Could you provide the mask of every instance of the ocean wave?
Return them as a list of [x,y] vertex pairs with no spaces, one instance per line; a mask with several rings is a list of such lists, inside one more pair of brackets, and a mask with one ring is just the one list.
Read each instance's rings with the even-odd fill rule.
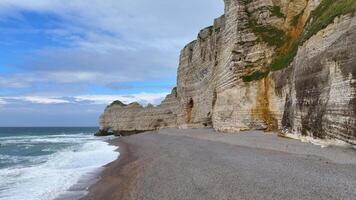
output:
[[86,134],[82,133],[82,134],[62,135],[58,135],[38,136],[16,136],[4,137],[0,137],[0,144],[4,146],[8,145],[19,144],[34,144],[51,143],[55,144],[56,143],[77,143],[82,142],[83,139],[90,140],[96,140],[90,135]]
[[[45,162],[48,158],[48,156],[20,156],[8,155],[0,154],[0,166],[9,166],[15,167],[18,165],[23,165],[25,164],[29,166]],[[1,167],[0,169],[0,174],[1,172]]]
[[[31,166],[11,167],[0,170],[0,200],[50,200],[55,198],[61,193],[67,190],[78,181],[80,177],[95,170],[117,158],[118,154],[119,153],[114,151],[116,148],[99,139],[85,137],[80,139],[74,136],[69,136],[78,141],[75,142],[81,145],[73,145],[58,152],[44,157],[46,160],[40,164]],[[31,141],[41,140],[39,137],[32,137]],[[61,140],[61,138],[50,138],[54,140]],[[19,157],[12,157],[12,159],[23,159]],[[10,157],[3,155],[3,158],[10,159]],[[43,141],[47,141],[48,137],[43,139]]]

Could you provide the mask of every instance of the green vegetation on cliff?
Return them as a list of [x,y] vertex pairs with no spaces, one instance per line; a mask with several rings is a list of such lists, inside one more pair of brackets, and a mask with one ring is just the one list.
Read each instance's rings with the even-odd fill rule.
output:
[[250,3],[254,0],[241,0],[245,5]]
[[[356,0],[322,0],[319,6],[313,11],[311,13],[303,29],[301,36],[295,40],[291,46],[285,51],[277,56],[272,62],[270,66],[270,70],[274,71],[282,69],[288,67],[293,60],[297,53],[298,47],[302,45],[306,41],[321,30],[325,28],[334,21],[336,17],[349,13],[352,13],[356,11]],[[304,13],[302,12],[294,17],[291,22],[291,25],[296,26],[300,17]]]
[[122,102],[118,100],[117,100],[113,102],[108,106],[111,107],[115,105],[124,106],[125,106],[127,105]]
[[128,106],[122,102],[118,100],[116,100],[114,101],[109,105],[105,108],[105,110],[110,108],[116,105],[124,107],[124,106]]
[[281,12],[281,8],[278,6],[272,6],[270,7],[269,8],[270,11],[273,17],[274,16],[281,18],[283,18],[286,16]]
[[354,0],[322,0],[322,1],[318,7],[313,11],[312,11],[310,16],[304,28],[304,30],[301,39],[301,43],[303,43],[315,34],[326,27],[333,22],[336,17],[349,13],[354,12],[356,11],[356,1]]
[[257,24],[256,20],[250,20],[249,22],[249,26],[258,37],[260,39],[270,45],[273,46],[281,47],[284,43],[285,39],[285,35],[284,31],[277,28],[273,26],[269,25],[261,25]]
[[275,58],[270,65],[270,67],[269,67],[271,71],[275,71],[280,70],[286,67],[292,62],[294,58],[297,54],[298,49],[299,45],[298,46],[299,42],[294,42],[288,50],[287,52],[280,55]]
[[257,80],[259,80],[266,77],[269,73],[269,71],[264,72],[258,71],[253,72],[252,74],[245,76],[242,77],[243,81],[246,82],[251,82]]
[[302,10],[298,15],[294,16],[290,22],[290,25],[295,27],[295,25],[296,27],[302,15],[304,14],[304,10]]
[[177,93],[177,87],[174,87],[171,92],[173,95],[173,93]]
[[[299,27],[301,34],[297,37],[292,38],[282,30],[270,25],[259,25],[255,19],[249,19],[249,26],[257,36],[259,40],[265,42],[269,45],[278,47],[279,48],[274,58],[269,67],[267,72],[257,71],[249,75],[241,77],[244,82],[249,82],[262,79],[268,75],[270,71],[275,71],[283,69],[289,66],[297,54],[299,46],[303,45],[305,41],[306,41],[333,22],[335,18],[345,14],[356,12],[356,0],[322,0],[318,7],[313,11],[311,13],[304,27]],[[271,6],[269,9],[273,15],[281,18],[286,16],[281,11],[280,6]],[[299,22],[304,12],[304,10],[297,15],[293,17],[290,23],[293,27],[297,28]],[[246,4],[250,2],[249,0],[243,0]]]

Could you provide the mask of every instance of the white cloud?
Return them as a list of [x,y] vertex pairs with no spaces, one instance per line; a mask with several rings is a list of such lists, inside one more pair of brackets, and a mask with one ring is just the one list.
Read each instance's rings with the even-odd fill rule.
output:
[[[223,3],[219,0],[197,0],[193,1],[189,0],[176,1],[158,0],[153,1],[131,0],[89,0],[73,0],[69,1],[57,0],[0,0],[0,18],[6,18],[9,12],[21,14],[21,11],[26,11],[35,12],[38,14],[51,14],[55,16],[60,20],[56,22],[56,26],[49,28],[43,28],[37,31],[50,35],[52,39],[70,46],[72,49],[67,49],[72,53],[76,49],[85,50],[91,52],[102,53],[116,51],[116,56],[122,59],[133,59],[125,57],[126,51],[135,51],[138,58],[136,61],[143,60],[149,62],[152,56],[161,55],[161,59],[169,55],[175,62],[165,62],[160,66],[163,68],[175,67],[179,51],[185,44],[196,37],[199,29],[212,24],[214,18],[219,16],[222,11],[222,7]],[[119,66],[117,67],[128,68],[133,66]],[[1,10],[7,11],[1,15]],[[59,59],[55,61],[54,64],[58,64]],[[47,59],[44,55],[41,59]],[[51,51],[51,49],[46,49],[46,51]],[[46,66],[50,68],[54,66]],[[137,52],[139,50],[143,52]]]
[[7,99],[7,103],[14,102],[14,101],[16,102],[20,101],[33,103],[36,104],[59,104],[70,103],[70,101],[60,98],[56,97],[52,97],[36,96],[18,96],[16,97],[1,97],[1,99],[6,101]]
[[[17,58],[13,61],[17,69],[9,72],[4,76],[0,73],[0,91],[13,96],[6,97],[0,97],[0,103],[6,108],[17,114],[6,118],[8,121],[1,120],[2,125],[17,124],[31,124],[37,120],[47,124],[56,124],[60,121],[62,125],[73,124],[73,112],[84,113],[86,109],[91,109],[101,112],[105,106],[115,100],[120,100],[126,103],[137,101],[142,104],[152,103],[157,104],[165,97],[165,93],[154,94],[150,93],[142,93],[126,95],[92,95],[98,93],[113,92],[109,85],[136,82],[167,80],[176,76],[180,50],[187,43],[196,38],[199,29],[212,24],[214,18],[223,13],[223,2],[219,0],[183,0],[177,1],[155,0],[0,0],[0,21],[5,22],[0,31],[5,35],[0,42],[10,47],[12,57]],[[68,113],[52,119],[54,123],[44,122],[48,119],[35,118],[32,110],[25,122],[18,121],[23,117],[23,109],[41,110],[44,114],[53,113],[55,117],[62,111]],[[152,90],[148,84],[143,86],[136,87],[130,91]],[[77,119],[84,122],[90,114],[86,113]],[[97,113],[91,117],[97,122]]]
[[116,100],[119,100],[123,102],[129,104],[127,103],[137,102],[145,105],[149,103],[155,104],[159,104],[164,98],[168,93],[138,93],[140,94],[120,95],[85,95],[65,97],[38,96],[18,96],[4,97],[0,97],[0,104],[6,104],[26,102],[36,104],[68,104],[85,103],[90,104],[107,105],[111,103]]
[[3,105],[4,105],[8,103],[4,100],[0,98],[0,106]]
[[22,74],[20,73],[18,74],[4,74],[0,76],[0,89],[3,88],[14,88],[16,89],[29,87],[31,86],[33,82],[40,81],[43,79],[39,76],[39,77],[26,74]]
[[0,77],[0,88],[12,88],[19,89],[28,88],[49,83],[67,84],[76,83],[107,85],[113,83],[151,80],[169,76],[174,78],[179,57],[179,51],[186,43],[195,38],[200,28],[212,24],[214,18],[221,14],[223,3],[219,0],[188,0],[176,1],[158,0],[152,1],[132,0],[14,0],[0,0],[0,20],[5,20],[9,17],[17,19],[13,23],[17,20],[29,23],[22,11],[35,13],[40,16],[44,13],[44,24],[50,23],[52,26],[32,26],[1,27],[13,31],[40,35],[63,45],[43,47],[31,51],[24,58],[20,56],[19,68],[23,69],[29,73],[14,73],[4,77]]
[[24,10],[40,13],[45,13],[54,14],[66,22],[61,28],[67,32],[76,33],[88,33],[86,37],[98,39],[97,35],[93,37],[93,33],[99,33],[106,36],[111,35],[115,39],[119,38],[131,41],[150,41],[149,38],[157,38],[157,39],[190,37],[196,35],[198,29],[212,24],[213,18],[217,17],[223,10],[223,2],[220,0],[197,0],[193,1],[189,0],[173,1],[168,2],[165,0],[145,1],[139,0],[92,0],[73,0],[69,1],[57,0],[0,0],[0,10],[16,12]]
[[116,81],[119,82],[118,80],[122,81],[126,81],[128,79],[122,78],[121,78],[119,74],[114,74],[116,73],[110,74],[106,74],[98,72],[80,71],[61,71],[57,72],[44,72],[43,75],[47,77],[47,81],[53,81],[59,83],[79,83],[81,82],[102,84],[114,82]]
[[8,74],[5,76],[0,76],[0,88],[7,88],[16,89],[29,88],[36,84],[42,84],[51,83],[64,84],[89,83],[101,85],[109,84],[115,82],[115,83],[122,82],[140,80],[133,77],[128,77],[116,72],[108,73],[104,73],[92,71],[72,71],[71,72],[69,68],[68,71],[43,71],[30,73]]
[[[57,0],[0,0],[0,8],[4,9],[21,10],[26,10],[30,11],[52,13],[74,22],[79,22],[91,27],[97,27],[104,30],[119,32],[123,30],[135,30],[134,35],[139,31],[136,25],[140,25],[141,31],[149,32],[153,31],[159,34],[166,34],[163,32],[158,32],[156,28],[161,26],[161,30],[180,28],[173,25],[176,24],[190,26],[203,22],[211,24],[211,15],[217,13],[213,17],[217,17],[218,12],[222,12],[223,4],[222,0],[185,0],[168,2],[165,0],[145,1],[139,0],[90,0],[73,0],[69,1]],[[191,20],[193,15],[196,20]],[[149,23],[149,27],[144,25]],[[190,31],[179,29],[181,31]]]
[[24,97],[24,100],[27,101],[32,102],[30,103],[43,104],[58,104],[69,103],[69,101],[57,98],[46,97],[32,96],[27,96],[29,97]]
[[158,104],[168,93],[138,93],[140,94],[124,95],[86,95],[78,96],[74,97],[76,101],[81,102],[87,102],[95,104],[109,104],[115,100],[119,100],[126,104],[134,102],[138,102],[142,104],[146,104],[150,103],[154,104]]

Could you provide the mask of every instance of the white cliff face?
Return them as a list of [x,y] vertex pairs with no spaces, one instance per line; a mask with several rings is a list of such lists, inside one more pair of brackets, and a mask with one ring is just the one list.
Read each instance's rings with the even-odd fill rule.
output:
[[[219,47],[220,40],[219,26],[209,27],[200,32],[197,40],[187,45],[181,52],[179,68],[178,69],[177,88],[179,103],[178,126],[182,128],[208,126],[212,126],[208,119],[211,119],[212,110],[213,94],[214,84],[213,86],[214,70],[218,55],[217,48]],[[221,17],[220,20],[223,21],[225,17]]]
[[112,105],[107,108],[100,118],[100,129],[105,132],[106,131],[111,131],[115,134],[120,135],[128,135],[151,130],[156,130],[162,128],[168,128],[177,127],[177,113],[178,103],[175,90],[171,92],[173,94],[168,95],[164,101],[160,105],[155,107],[151,105],[144,107],[136,103],[134,103],[127,105]]
[[225,0],[225,14],[214,21],[214,25],[200,31],[197,39],[186,46],[181,52],[177,82],[177,91],[172,93],[160,106],[144,108],[138,105],[120,106],[114,106],[107,108],[101,118],[101,129],[112,129],[117,132],[141,130],[141,131],[167,127],[192,128],[201,127],[212,127],[219,131],[230,132],[255,129],[272,130],[320,138],[335,138],[355,144],[356,140],[356,62],[355,58],[356,46],[356,17],[352,14],[344,14],[303,42],[301,46],[296,46],[295,56],[289,67],[275,71],[270,68],[276,57],[293,48],[293,43],[304,33],[303,29],[310,18],[312,11],[319,7],[321,0]]
[[[356,139],[356,83],[355,85],[356,65],[355,59],[356,53],[356,18],[350,14],[335,19],[334,23],[330,25],[309,39],[303,46],[299,48],[298,53],[290,67],[285,71],[278,72],[273,75],[274,79],[281,88],[281,98],[285,97],[287,101],[283,110],[284,114],[282,121],[281,127],[290,133],[321,138],[336,138],[351,143],[355,143]],[[282,76],[287,73],[289,77],[288,83],[284,82],[280,82],[279,76]]]

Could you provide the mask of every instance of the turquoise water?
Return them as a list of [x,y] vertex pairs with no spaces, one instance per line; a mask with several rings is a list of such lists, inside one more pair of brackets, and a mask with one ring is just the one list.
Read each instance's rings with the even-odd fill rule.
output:
[[116,148],[107,144],[107,138],[99,138],[92,136],[98,128],[94,127],[70,128],[50,127],[52,128],[0,128],[0,200],[40,200],[52,200],[78,182],[79,179],[87,174],[116,159],[119,154],[115,150]]

